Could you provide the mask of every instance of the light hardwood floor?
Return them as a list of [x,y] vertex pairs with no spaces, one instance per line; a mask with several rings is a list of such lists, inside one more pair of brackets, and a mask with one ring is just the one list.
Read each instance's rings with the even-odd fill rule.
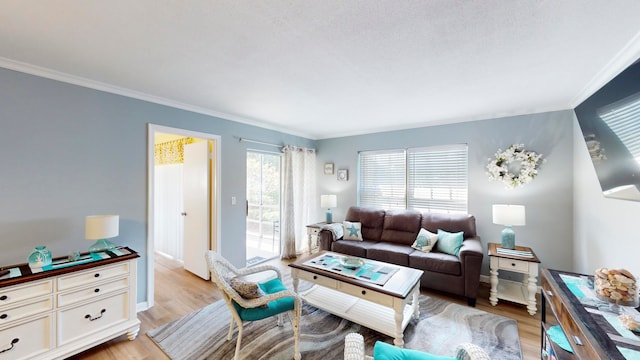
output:
[[[139,335],[134,341],[129,341],[126,336],[122,336],[77,355],[69,359],[116,360],[130,359],[134,360],[169,359],[166,355],[160,350],[146,334],[150,330],[183,316],[220,299],[220,295],[212,283],[201,279],[183,269],[179,263],[156,255],[155,291],[155,307],[137,314],[142,323]],[[529,315],[524,305],[513,304],[506,302],[501,302],[496,306],[491,306],[488,299],[489,295],[489,285],[482,283],[480,289],[476,308],[492,313],[512,318],[517,320],[523,357],[526,360],[540,358],[540,311],[534,316]],[[427,295],[444,299],[466,306],[466,299],[423,289],[422,293]],[[287,261],[273,260],[268,263],[281,267],[288,272]]]

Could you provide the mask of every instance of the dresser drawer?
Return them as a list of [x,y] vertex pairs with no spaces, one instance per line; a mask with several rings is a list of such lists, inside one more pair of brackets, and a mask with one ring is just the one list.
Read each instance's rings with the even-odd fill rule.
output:
[[334,289],[338,288],[337,287],[337,281],[328,277],[296,269],[294,269],[299,279],[304,280],[326,287]]
[[91,303],[58,311],[58,344],[59,346],[74,340],[85,337],[93,333],[97,332],[121,322],[127,321],[129,317],[128,307],[129,301],[129,293],[114,294]]
[[528,262],[515,260],[504,258],[498,258],[498,265],[499,269],[514,271],[523,273],[527,273],[529,268]]
[[52,310],[53,306],[52,296],[50,296],[37,301],[28,303],[24,303],[20,304],[13,308],[4,309],[0,311],[0,329],[6,325],[11,324],[18,320],[29,316],[48,311]]
[[36,298],[43,295],[52,294],[53,283],[52,280],[46,280],[44,281],[35,282],[24,285],[18,285],[0,289],[0,309],[3,309],[10,305],[22,300]]
[[0,354],[0,360],[14,360],[27,359],[50,350],[54,347],[53,340],[53,316],[51,313],[46,316],[17,325],[11,328],[0,331],[0,351],[7,350]]
[[346,283],[339,283],[339,291],[379,304],[389,307],[393,307],[393,298],[390,296],[386,296],[377,292],[353,285]]
[[65,293],[58,294],[58,307],[69,305],[85,300],[98,298],[107,294],[118,290],[127,289],[129,285],[129,278],[123,278],[89,287]]
[[129,264],[125,262],[123,263],[109,266],[101,267],[64,276],[62,276],[57,279],[58,291],[62,291],[76,287],[86,285],[93,284],[97,281],[99,281],[129,274]]

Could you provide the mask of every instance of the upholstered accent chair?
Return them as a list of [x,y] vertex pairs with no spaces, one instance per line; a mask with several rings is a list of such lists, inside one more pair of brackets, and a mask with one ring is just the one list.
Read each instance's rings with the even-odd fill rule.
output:
[[[267,265],[238,269],[217,253],[213,251],[207,251],[206,258],[213,282],[217,285],[227,304],[232,316],[227,341],[231,340],[233,335],[234,323],[238,325],[238,332],[234,360],[239,359],[244,322],[260,320],[277,315],[277,325],[282,326],[284,313],[291,312],[293,316],[292,323],[294,335],[294,358],[298,360],[302,358],[299,349],[299,326],[301,314],[301,300],[293,291],[286,288],[282,281],[282,274],[278,268]],[[244,279],[248,276],[272,271],[276,277],[256,284],[259,288],[260,296],[253,298],[243,297],[232,285],[233,279]]]

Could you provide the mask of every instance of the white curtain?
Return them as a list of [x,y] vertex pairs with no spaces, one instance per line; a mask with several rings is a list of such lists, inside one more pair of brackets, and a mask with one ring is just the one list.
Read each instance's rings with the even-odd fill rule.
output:
[[281,258],[286,259],[293,258],[308,249],[306,225],[311,224],[317,212],[316,205],[316,158],[315,149],[309,149],[292,146],[285,146],[282,150],[284,154],[283,208],[282,225],[282,245]]
[[155,250],[178,260],[183,260],[183,220],[181,213],[183,210],[183,164],[172,164],[170,165],[159,165],[155,166],[154,177],[154,244]]

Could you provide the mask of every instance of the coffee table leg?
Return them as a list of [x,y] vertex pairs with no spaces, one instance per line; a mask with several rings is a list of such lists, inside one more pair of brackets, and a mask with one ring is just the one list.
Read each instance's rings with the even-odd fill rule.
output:
[[394,341],[394,345],[401,348],[404,346],[403,333],[402,325],[403,317],[403,311],[404,305],[395,308],[395,315],[396,335]]
[[419,285],[414,289],[413,296],[412,304],[413,308],[413,318],[418,321],[420,312],[419,305],[419,289],[420,289]]
[[298,293],[298,287],[299,281],[297,275],[297,274],[292,273],[292,279],[294,291],[296,293]]

